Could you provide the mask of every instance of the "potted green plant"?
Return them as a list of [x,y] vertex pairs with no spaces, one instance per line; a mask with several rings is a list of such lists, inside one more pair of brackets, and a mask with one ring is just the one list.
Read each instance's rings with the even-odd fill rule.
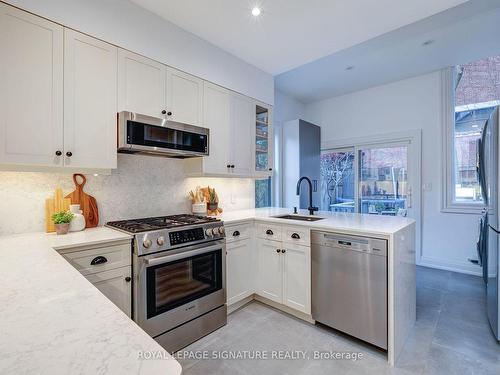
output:
[[68,232],[70,223],[74,216],[74,214],[68,211],[61,211],[52,215],[52,219],[55,225],[57,235],[67,234]]
[[209,198],[208,201],[208,210],[213,211],[217,210],[218,206],[218,197],[214,187],[212,188],[208,187]]

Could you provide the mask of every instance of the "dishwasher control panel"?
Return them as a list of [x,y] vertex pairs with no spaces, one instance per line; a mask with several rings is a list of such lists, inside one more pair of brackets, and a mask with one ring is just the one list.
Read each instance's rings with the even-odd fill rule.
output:
[[344,248],[346,249],[384,256],[387,256],[387,240],[358,236],[352,236],[332,233],[312,231],[311,234],[311,240],[312,244],[315,244],[328,247]]

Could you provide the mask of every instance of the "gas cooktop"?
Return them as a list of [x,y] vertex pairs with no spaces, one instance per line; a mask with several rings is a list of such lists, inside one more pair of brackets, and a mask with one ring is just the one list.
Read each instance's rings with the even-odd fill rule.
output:
[[156,217],[127,220],[113,221],[105,223],[107,226],[125,231],[133,234],[138,233],[163,229],[167,229],[191,225],[202,224],[220,221],[220,219],[210,217],[187,214],[179,214],[181,215],[176,215]]

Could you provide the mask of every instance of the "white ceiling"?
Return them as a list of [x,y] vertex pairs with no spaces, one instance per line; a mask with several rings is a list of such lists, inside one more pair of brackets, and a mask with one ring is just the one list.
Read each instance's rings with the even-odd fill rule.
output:
[[[288,0],[131,0],[135,3],[155,13],[186,30],[204,39],[251,64],[274,75],[284,72],[320,58],[348,48],[465,2],[465,0]],[[251,15],[251,10],[256,4],[262,8],[262,14],[256,18]]]
[[[349,48],[343,50],[275,76],[275,88],[288,94],[305,103],[312,102],[427,73],[453,65],[466,63],[482,58],[500,54],[500,0],[472,0],[458,6]],[[424,45],[426,41],[432,41],[432,44]],[[354,66],[350,71],[345,69],[349,66]]]

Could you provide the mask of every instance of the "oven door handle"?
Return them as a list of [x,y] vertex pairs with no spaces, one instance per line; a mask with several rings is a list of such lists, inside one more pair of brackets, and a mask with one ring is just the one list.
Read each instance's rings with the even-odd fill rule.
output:
[[212,252],[215,250],[220,250],[220,249],[224,250],[224,245],[213,245],[215,246],[206,247],[198,249],[165,256],[153,258],[150,259],[146,258],[142,261],[148,266],[152,266],[170,262],[206,253]]

